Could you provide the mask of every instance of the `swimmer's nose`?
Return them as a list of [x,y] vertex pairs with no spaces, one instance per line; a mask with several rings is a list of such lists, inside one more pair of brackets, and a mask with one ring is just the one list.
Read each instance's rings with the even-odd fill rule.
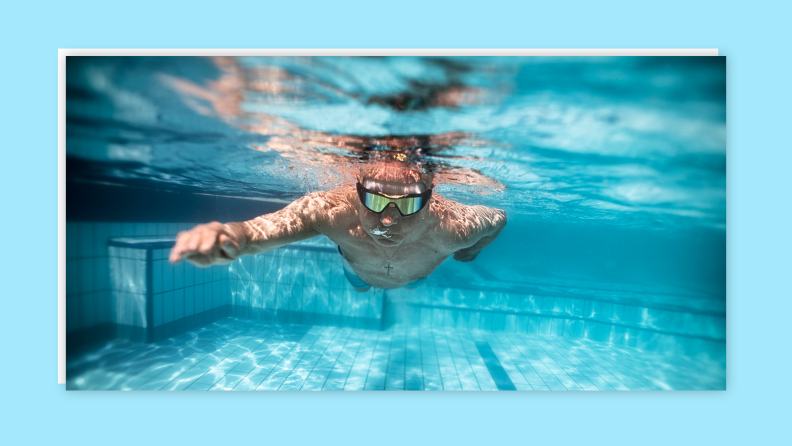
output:
[[397,209],[393,206],[389,206],[381,213],[381,222],[384,226],[388,227],[393,225],[398,222],[399,214]]

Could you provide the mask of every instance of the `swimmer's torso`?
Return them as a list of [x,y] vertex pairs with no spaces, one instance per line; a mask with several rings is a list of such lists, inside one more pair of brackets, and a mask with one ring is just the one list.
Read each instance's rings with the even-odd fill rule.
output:
[[[441,224],[437,204],[448,200],[436,195],[425,209],[410,217],[401,217],[397,224],[386,227],[378,224],[376,228],[365,229],[366,219],[377,215],[359,215],[360,209],[353,205],[358,198],[352,189],[341,187],[329,192],[324,198],[330,202],[338,201],[330,207],[335,211],[329,219],[330,213],[316,216],[314,228],[340,246],[344,256],[361,279],[370,285],[380,288],[397,288],[429,275],[450,255],[462,247],[453,242],[455,234],[448,234],[448,230],[454,226],[445,222]],[[391,270],[386,269],[389,257]],[[377,237],[381,243],[374,242]]]

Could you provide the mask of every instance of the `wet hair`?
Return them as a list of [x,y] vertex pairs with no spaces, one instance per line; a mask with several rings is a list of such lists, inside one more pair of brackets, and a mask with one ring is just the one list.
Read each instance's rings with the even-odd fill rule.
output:
[[434,175],[431,171],[428,171],[418,164],[387,160],[378,162],[366,163],[361,163],[360,168],[360,181],[375,180],[394,183],[421,183],[428,189],[432,187]]

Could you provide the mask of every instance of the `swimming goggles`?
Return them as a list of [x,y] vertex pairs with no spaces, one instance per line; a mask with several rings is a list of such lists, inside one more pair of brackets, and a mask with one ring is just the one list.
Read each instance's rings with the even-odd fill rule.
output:
[[395,206],[402,217],[412,215],[418,212],[428,203],[432,193],[432,188],[420,194],[412,194],[390,195],[364,188],[360,183],[356,183],[357,191],[361,201],[369,210],[380,215],[388,206]]

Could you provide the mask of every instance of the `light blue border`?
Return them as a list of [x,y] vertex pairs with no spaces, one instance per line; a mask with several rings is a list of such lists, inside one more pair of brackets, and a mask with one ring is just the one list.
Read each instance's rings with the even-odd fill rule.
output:
[[[392,2],[181,2],[145,1],[118,3],[73,1],[50,5],[16,2],[3,8],[0,126],[2,130],[3,249],[2,334],[2,437],[9,444],[107,443],[122,444],[248,443],[281,444],[525,444],[537,442],[597,444],[715,444],[777,444],[788,438],[790,354],[788,321],[790,313],[790,197],[790,104],[788,34],[789,3],[753,1],[741,7],[721,2],[541,2],[504,1],[432,3],[424,0]],[[717,48],[728,57],[728,318],[729,340],[728,391],[707,393],[501,394],[233,394],[67,393],[56,383],[57,210],[56,85],[58,48],[257,48]]]

